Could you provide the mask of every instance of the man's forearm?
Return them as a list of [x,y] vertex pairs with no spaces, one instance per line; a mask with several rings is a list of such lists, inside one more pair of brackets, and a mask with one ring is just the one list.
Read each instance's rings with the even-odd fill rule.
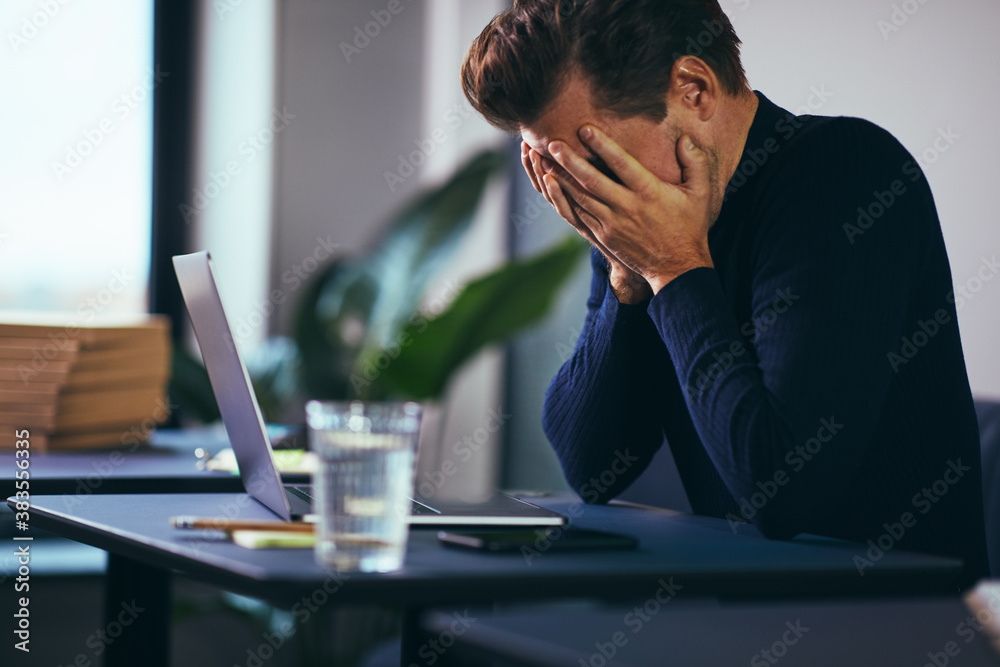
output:
[[[662,403],[660,370],[668,370],[665,349],[642,306],[619,305],[611,294],[605,293],[604,303],[591,312],[576,351],[555,376],[546,395],[543,416],[543,427],[559,458],[568,482],[586,501],[601,502],[615,496],[638,476],[662,443],[661,411],[654,408]],[[596,486],[592,481],[603,475],[606,482]],[[628,468],[622,469],[622,458],[629,460]]]

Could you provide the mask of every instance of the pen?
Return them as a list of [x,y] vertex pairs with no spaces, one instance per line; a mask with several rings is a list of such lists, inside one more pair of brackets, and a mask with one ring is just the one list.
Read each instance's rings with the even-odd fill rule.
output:
[[238,530],[248,530],[297,533],[312,533],[314,529],[314,523],[300,521],[296,522],[241,520],[234,520],[222,518],[204,518],[189,516],[177,516],[171,518],[170,522],[173,527],[179,529],[190,529],[194,530],[203,529],[230,532]]

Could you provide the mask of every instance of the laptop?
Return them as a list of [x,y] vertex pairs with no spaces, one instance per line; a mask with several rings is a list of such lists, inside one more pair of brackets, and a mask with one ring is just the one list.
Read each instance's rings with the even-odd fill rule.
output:
[[[236,457],[243,486],[251,497],[285,520],[299,519],[311,513],[311,487],[307,485],[284,485],[276,465],[270,441],[245,364],[235,343],[219,289],[210,255],[205,251],[172,257],[175,270],[231,446]],[[497,493],[482,503],[460,503],[415,496],[409,521],[411,525],[446,526],[558,526],[567,522],[561,515],[505,494]]]

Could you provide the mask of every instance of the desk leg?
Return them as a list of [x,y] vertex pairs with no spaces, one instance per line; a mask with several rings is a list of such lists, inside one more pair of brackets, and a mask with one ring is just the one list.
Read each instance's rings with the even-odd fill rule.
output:
[[423,664],[423,659],[418,655],[418,651],[426,639],[426,634],[421,625],[421,617],[425,610],[421,607],[404,606],[403,610],[400,663],[401,667],[409,667]]
[[145,565],[129,558],[109,553],[106,581],[104,613],[106,634],[109,640],[104,662],[105,667],[133,667],[138,664],[147,667],[169,667],[170,601],[170,572]]

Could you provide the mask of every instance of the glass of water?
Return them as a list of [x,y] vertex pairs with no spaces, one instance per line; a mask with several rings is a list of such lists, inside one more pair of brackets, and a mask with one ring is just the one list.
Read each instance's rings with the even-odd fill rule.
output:
[[326,568],[340,571],[385,572],[400,569],[405,557],[414,473],[414,464],[420,429],[421,405],[409,402],[332,402],[310,401],[306,407],[310,446],[318,461],[313,480],[314,510],[318,515],[317,536],[315,551],[317,563]]

